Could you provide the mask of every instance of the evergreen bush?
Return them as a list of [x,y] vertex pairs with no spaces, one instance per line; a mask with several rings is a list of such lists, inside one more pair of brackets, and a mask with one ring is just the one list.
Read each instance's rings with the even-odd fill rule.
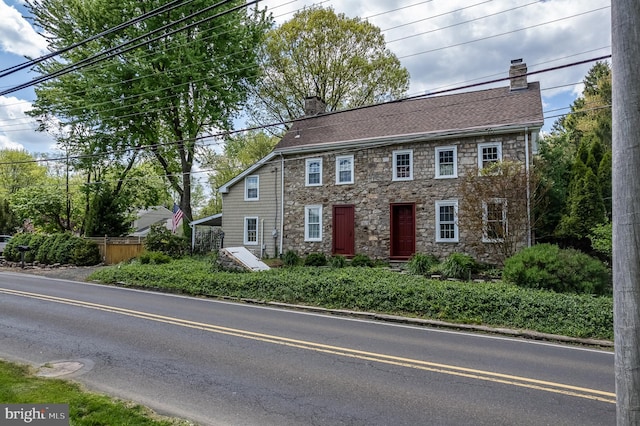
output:
[[311,253],[305,258],[304,263],[305,266],[324,266],[327,264],[327,260],[325,254],[323,253]]
[[102,262],[102,260],[97,243],[93,241],[78,237],[74,237],[71,252],[71,263],[77,266],[89,266],[96,265]]
[[343,256],[338,254],[333,256],[329,259],[329,263],[332,268],[344,268],[346,265],[346,258]]
[[299,265],[300,261],[300,258],[295,251],[291,250],[287,250],[283,256],[283,262],[285,266],[289,266],[290,267],[294,266]]
[[547,244],[539,244],[532,247],[524,249],[506,261],[503,273],[504,281],[523,287],[551,290],[560,293],[582,293],[603,295],[611,293],[611,271],[600,261],[574,249],[560,249],[557,245]]
[[372,261],[370,257],[364,254],[357,254],[352,258],[351,262],[351,266],[356,267],[372,267],[374,266],[374,262]]

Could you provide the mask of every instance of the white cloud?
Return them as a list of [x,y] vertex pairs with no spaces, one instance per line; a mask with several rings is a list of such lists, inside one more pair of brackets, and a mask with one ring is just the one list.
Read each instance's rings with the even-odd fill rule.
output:
[[0,49],[6,52],[22,56],[37,57],[47,52],[47,44],[44,38],[37,33],[29,23],[24,18],[19,11],[12,6],[7,5],[4,0],[0,0]]
[[[611,54],[610,5],[609,0],[552,0],[548,1],[518,0],[471,1],[466,0],[424,1],[353,0],[348,2],[331,0],[321,4],[349,17],[369,17],[369,21],[383,30],[390,50],[398,56],[411,75],[410,95],[419,94],[507,76],[511,59],[521,58],[527,63],[529,72]],[[574,84],[581,82],[594,62],[530,76],[528,81],[540,81],[546,109],[558,99],[573,99],[581,93],[581,86]],[[313,0],[300,0],[272,11],[275,16],[318,2]],[[293,12],[277,18],[278,24],[292,18]],[[278,0],[265,0],[269,7],[283,3]],[[391,41],[413,35],[397,42]]]
[[38,153],[49,152],[55,149],[55,141],[49,134],[36,131],[38,124],[34,118],[26,114],[32,107],[31,103],[14,97],[6,97],[2,96],[0,99],[0,149],[25,149],[31,153]]

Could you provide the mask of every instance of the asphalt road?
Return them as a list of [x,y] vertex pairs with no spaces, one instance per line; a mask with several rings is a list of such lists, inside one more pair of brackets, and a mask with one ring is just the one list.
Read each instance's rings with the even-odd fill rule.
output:
[[615,425],[613,353],[609,352],[529,341],[367,321],[286,310],[86,284],[13,273],[0,273],[0,357],[39,365],[59,361],[80,361],[85,367],[69,376],[90,388],[147,405],[160,413],[186,418],[203,425]]

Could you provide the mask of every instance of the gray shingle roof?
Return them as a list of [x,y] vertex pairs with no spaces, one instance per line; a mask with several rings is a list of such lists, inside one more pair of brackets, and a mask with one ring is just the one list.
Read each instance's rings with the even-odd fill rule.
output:
[[458,133],[505,127],[540,127],[544,124],[539,82],[531,82],[527,89],[512,91],[507,87],[440,96],[408,100],[377,105],[361,109],[347,110],[341,112],[324,114],[295,122],[278,144],[276,150],[286,151],[318,145],[325,148],[329,145],[362,141],[393,139],[409,135]]

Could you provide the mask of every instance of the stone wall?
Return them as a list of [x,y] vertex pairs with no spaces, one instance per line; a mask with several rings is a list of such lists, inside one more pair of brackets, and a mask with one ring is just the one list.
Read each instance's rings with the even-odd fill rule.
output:
[[[416,252],[431,253],[441,258],[453,252],[468,253],[483,261],[491,261],[490,256],[473,248],[482,237],[459,227],[459,243],[436,243],[436,201],[459,199],[458,187],[467,172],[477,172],[478,143],[502,142],[502,160],[525,161],[524,133],[506,135],[494,135],[438,141],[408,143],[389,146],[349,150],[287,158],[285,169],[285,180],[284,251],[291,249],[302,255],[317,252],[332,253],[332,206],[350,204],[355,206],[355,251],[377,259],[388,259],[390,255],[390,217],[391,205],[395,203],[415,203]],[[458,179],[435,179],[435,148],[441,146],[457,146]],[[309,205],[322,205],[322,241],[310,242],[304,240],[304,208]],[[413,149],[413,181],[392,181],[393,151]],[[355,173],[354,184],[336,185],[336,155],[354,155]],[[305,186],[305,162],[306,158],[322,158],[322,186],[310,187]]]

